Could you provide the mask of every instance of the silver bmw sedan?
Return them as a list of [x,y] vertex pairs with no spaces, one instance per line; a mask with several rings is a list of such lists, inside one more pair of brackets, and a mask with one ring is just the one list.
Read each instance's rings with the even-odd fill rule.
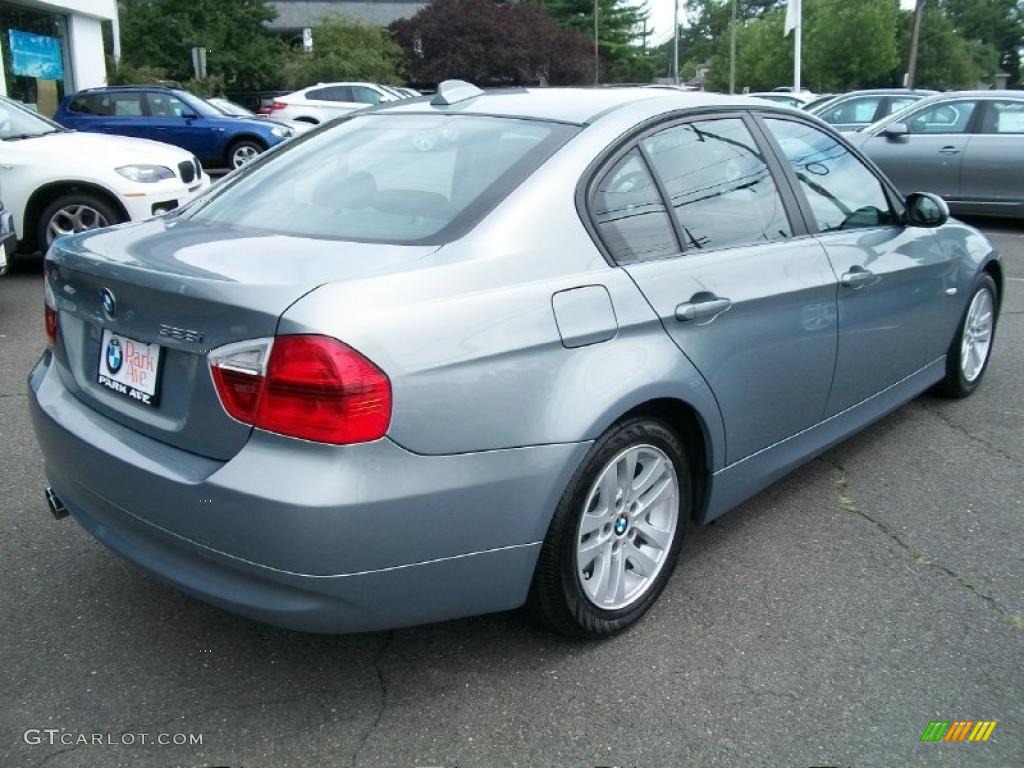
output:
[[59,239],[45,259],[45,322],[49,345],[28,381],[35,430],[45,458],[50,511],[73,518],[112,550],[191,595],[256,619],[316,633],[373,630],[527,606],[546,626],[579,637],[607,636],[633,624],[653,605],[673,572],[687,527],[710,522],[795,467],[931,387],[962,398],[980,385],[992,349],[1004,277],[997,252],[978,231],[950,219],[944,201],[924,190],[904,196],[840,135],[812,116],[754,99],[638,88],[483,91],[451,80],[431,99],[396,102],[315,129],[232,175],[206,198],[162,217]]

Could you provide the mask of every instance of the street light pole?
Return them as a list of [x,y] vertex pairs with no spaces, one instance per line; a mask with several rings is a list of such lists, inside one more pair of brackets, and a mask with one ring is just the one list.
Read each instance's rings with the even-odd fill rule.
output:
[[917,0],[916,4],[911,45],[909,56],[906,88],[911,89],[915,88],[919,40],[925,0]]
[[679,22],[678,18],[679,8],[679,0],[675,0],[674,7],[674,14],[673,21],[674,25],[673,66],[673,80],[676,85],[680,83],[679,76]]
[[736,51],[736,33],[737,11],[737,0],[732,0],[731,11],[730,40],[730,64],[729,87],[729,94],[735,94]]

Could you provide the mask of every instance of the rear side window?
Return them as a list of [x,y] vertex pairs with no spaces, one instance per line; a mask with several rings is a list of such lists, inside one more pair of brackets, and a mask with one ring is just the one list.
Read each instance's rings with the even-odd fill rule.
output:
[[672,127],[648,137],[642,143],[666,189],[671,207],[683,234],[686,247],[692,249],[709,249],[774,241],[792,235],[785,209],[771,174],[752,136],[739,117],[690,122]]
[[227,184],[193,214],[193,219],[291,235],[392,243],[441,243],[468,229],[579,129],[548,122],[463,115],[409,115],[361,115],[292,143]]
[[981,133],[990,134],[1024,134],[1024,101],[992,101],[987,103]]
[[882,184],[866,165],[834,137],[812,126],[794,121],[766,118],[765,123],[778,142],[796,177],[815,218],[818,227],[822,232],[888,225],[898,223]]
[[666,257],[678,253],[679,249],[670,220],[659,192],[638,149],[633,149],[624,155],[599,181],[593,193],[591,211],[602,239],[614,260],[621,264]]

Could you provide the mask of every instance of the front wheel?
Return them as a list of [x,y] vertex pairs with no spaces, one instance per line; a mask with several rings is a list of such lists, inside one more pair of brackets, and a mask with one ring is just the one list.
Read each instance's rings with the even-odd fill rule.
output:
[[242,140],[233,144],[229,153],[229,161],[231,169],[236,169],[246,165],[256,159],[265,149],[260,143],[252,140]]
[[598,440],[564,492],[542,547],[527,602],[530,613],[548,627],[570,636],[594,638],[609,636],[628,628],[642,617],[660,595],[675,567],[691,505],[691,479],[683,442],[666,424],[651,418],[634,418],[613,427]]
[[946,375],[937,390],[950,397],[959,398],[967,397],[977,388],[987,368],[994,339],[998,309],[998,289],[991,275],[983,273],[977,280],[953,340],[947,352]]
[[57,238],[67,235],[120,223],[126,219],[111,203],[98,195],[87,192],[71,192],[56,199],[44,209],[37,224],[37,244],[44,253]]

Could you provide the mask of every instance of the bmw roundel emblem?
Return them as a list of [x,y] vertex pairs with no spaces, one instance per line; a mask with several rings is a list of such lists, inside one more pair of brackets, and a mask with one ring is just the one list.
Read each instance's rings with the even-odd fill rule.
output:
[[116,317],[117,311],[117,305],[116,300],[113,294],[108,288],[105,287],[100,290],[100,298],[102,307],[106,315],[110,318]]
[[121,369],[123,362],[123,353],[119,340],[115,338],[111,338],[107,345],[106,354],[106,365],[110,373],[115,374]]

